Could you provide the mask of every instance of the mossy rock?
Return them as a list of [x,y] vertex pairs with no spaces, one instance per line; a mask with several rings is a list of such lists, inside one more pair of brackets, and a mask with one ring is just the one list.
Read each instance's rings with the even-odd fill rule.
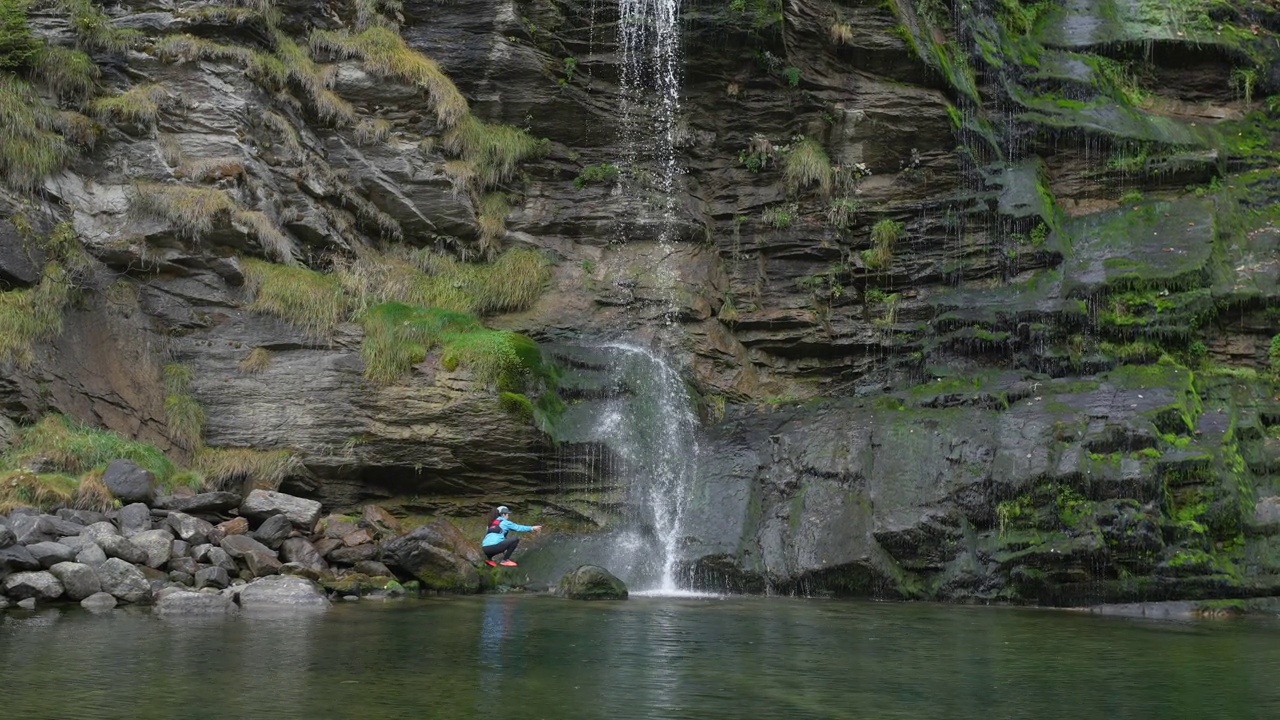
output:
[[566,574],[559,583],[558,594],[570,599],[585,600],[610,600],[627,599],[629,590],[623,582],[603,567],[591,565],[583,565]]

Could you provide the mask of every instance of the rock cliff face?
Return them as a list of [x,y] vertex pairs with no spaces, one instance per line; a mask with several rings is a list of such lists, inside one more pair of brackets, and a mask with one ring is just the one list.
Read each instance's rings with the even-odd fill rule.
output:
[[[552,1],[150,3],[59,0],[21,10],[31,38],[0,45],[0,120],[31,131],[0,138],[58,155],[55,163],[0,153],[0,325],[14,340],[0,343],[0,440],[55,411],[157,446],[185,465],[210,468],[211,450],[285,451],[291,460],[272,482],[341,510],[373,498],[413,515],[474,517],[498,498],[570,530],[609,529],[620,500],[596,458],[610,449],[572,440],[556,427],[560,400],[586,404],[610,393],[578,378],[584,346],[619,337],[665,348],[686,371],[704,420],[696,505],[685,523],[685,566],[707,585],[925,598],[1051,602],[1276,594],[1280,566],[1275,383],[1276,330],[1275,123],[1280,12],[1266,0],[1210,2],[956,0],[691,2],[682,7],[682,89],[673,142],[680,167],[669,219],[654,175],[629,164],[620,108],[624,71],[615,4]],[[505,343],[527,335],[559,369],[489,375],[478,343],[439,334],[409,342],[370,309],[386,301],[472,312]],[[540,291],[517,301],[436,302],[427,277],[465,294],[472,275],[513,249],[537,249],[549,264]],[[378,375],[382,332],[408,346],[400,372]],[[31,321],[49,288],[65,288],[55,323]],[[207,470],[227,482],[263,484],[248,465]]]

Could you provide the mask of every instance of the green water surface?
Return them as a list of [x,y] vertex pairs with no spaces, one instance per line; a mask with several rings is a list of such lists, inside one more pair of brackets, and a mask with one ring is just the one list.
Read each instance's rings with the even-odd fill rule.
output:
[[643,718],[847,718],[1116,719],[1280,718],[1280,624],[1264,620],[1149,621],[1047,611],[770,598],[685,599],[635,598],[624,602],[578,603],[545,596],[499,595],[483,597],[348,603],[319,614],[171,619],[137,608],[96,615],[76,609],[0,613],[0,718],[447,718],[456,720]]

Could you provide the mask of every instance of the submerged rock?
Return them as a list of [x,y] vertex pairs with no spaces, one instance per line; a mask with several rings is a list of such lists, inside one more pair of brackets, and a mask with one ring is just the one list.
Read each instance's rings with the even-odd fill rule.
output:
[[91,595],[80,602],[80,605],[84,608],[91,611],[103,611],[112,609],[117,606],[117,599],[109,593],[105,592],[98,592]]
[[228,614],[237,612],[239,608],[235,604],[230,597],[219,594],[213,594],[179,590],[165,594],[156,604],[155,611],[162,615],[180,615],[199,614],[203,615],[218,614]]
[[628,595],[626,584],[603,567],[592,565],[583,565],[568,573],[560,581],[557,593],[570,599],[589,600],[627,599]]

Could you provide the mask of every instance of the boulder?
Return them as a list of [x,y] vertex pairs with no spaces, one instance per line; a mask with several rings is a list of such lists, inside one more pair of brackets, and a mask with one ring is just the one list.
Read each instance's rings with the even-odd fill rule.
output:
[[31,571],[40,570],[42,567],[38,559],[25,547],[21,545],[14,545],[7,548],[0,548],[0,571],[16,571],[20,570]]
[[314,544],[314,548],[321,557],[327,557],[330,552],[343,546],[341,539],[335,538],[323,538],[318,540]]
[[135,603],[145,600],[150,596],[150,585],[143,572],[129,563],[117,557],[112,557],[105,561],[97,570],[102,589],[122,602]]
[[62,596],[65,589],[56,576],[46,571],[30,571],[15,573],[5,578],[0,586],[0,590],[10,597],[18,599],[31,599],[51,600]]
[[623,582],[607,570],[601,567],[592,565],[583,565],[565,574],[560,581],[557,593],[570,599],[589,600],[627,599],[629,590]]
[[274,550],[278,550],[283,542],[293,530],[293,526],[290,520],[284,515],[276,515],[266,519],[257,530],[253,532],[253,537],[266,546]]
[[296,526],[309,533],[320,516],[321,508],[320,502],[273,491],[257,489],[251,492],[240,505],[240,514],[251,519],[262,521],[274,515],[284,515]]
[[57,542],[41,542],[28,545],[27,549],[43,568],[47,569],[58,563],[72,561],[78,552],[72,548]]
[[316,530],[318,534],[326,538],[340,539],[345,536],[359,529],[359,525],[354,521],[344,516],[335,514],[331,514],[319,520]]
[[155,611],[161,615],[224,615],[234,613],[239,610],[231,598],[218,594],[211,594],[181,590],[166,594],[157,601]]
[[377,505],[366,505],[362,510],[361,517],[363,522],[380,534],[386,536],[393,536],[401,534],[401,522],[387,510]]
[[117,558],[132,564],[145,564],[148,559],[147,552],[122,536],[105,536],[98,539],[97,544],[109,558]]
[[234,535],[226,538],[222,541],[222,548],[234,558],[242,560],[255,577],[260,577],[275,574],[281,564],[275,552],[248,535]]
[[58,543],[67,547],[77,552],[91,546],[96,546],[96,544],[92,539],[80,534],[81,535],[69,536],[61,538]]
[[[480,588],[480,576],[475,566],[484,559],[478,547],[468,549],[466,539],[457,529],[447,522],[437,521],[383,544],[384,555],[413,575],[428,589],[462,592],[478,592]],[[450,547],[458,547],[468,554],[460,555]]]
[[86,546],[78,552],[74,560],[75,562],[95,567],[106,561],[107,557],[102,548],[96,544],[91,544]]
[[190,546],[187,542],[176,539],[171,542],[171,557],[189,557]]
[[373,577],[394,577],[394,575],[386,565],[380,562],[369,560],[356,562],[353,568],[356,573],[362,574]]
[[181,512],[171,512],[168,516],[165,523],[176,537],[192,545],[198,545],[206,542],[214,526],[207,521]]
[[15,515],[9,519],[9,524],[18,544],[29,545],[40,542],[55,541],[63,537],[79,534],[84,530],[83,526],[51,515],[29,514]]
[[155,489],[155,475],[129,459],[116,459],[109,464],[102,476],[102,482],[112,494],[123,503],[149,503],[154,499]]
[[193,496],[185,497],[175,495],[159,498],[154,503],[157,508],[191,514],[208,514],[225,513],[240,505],[242,498],[239,494],[222,491],[198,494]]
[[166,528],[141,532],[133,536],[127,540],[146,552],[145,564],[152,568],[158,568],[165,564],[171,558],[173,536]]
[[20,608],[31,611],[35,610],[36,606],[36,598],[30,597],[19,601],[17,604]]
[[203,554],[203,558],[197,557],[198,561],[223,568],[229,573],[233,573],[237,572],[237,567],[235,561],[228,552],[219,547],[211,547]]
[[180,572],[194,576],[200,567],[195,559],[187,557],[178,557],[169,559],[168,568],[171,572]]
[[322,572],[310,567],[305,566],[298,563],[289,562],[282,565],[279,569],[279,574],[296,576],[319,582],[322,576]]
[[363,527],[345,535],[341,538],[343,545],[347,547],[353,547],[370,543],[374,541],[373,533]]
[[291,609],[324,608],[329,606],[329,602],[322,588],[314,582],[295,576],[277,575],[255,580],[242,588],[239,592],[240,604],[245,610],[283,608]]
[[289,538],[282,543],[280,550],[281,557],[287,562],[294,563],[318,571],[324,571],[328,567],[322,556],[310,542],[303,538]]
[[102,537],[115,536],[119,536],[120,534],[116,527],[110,522],[103,521],[97,522],[85,527],[79,535],[90,539],[96,542]]
[[6,610],[9,606],[10,602],[6,597],[0,596],[0,611]]
[[199,569],[194,575],[194,587],[198,589],[209,587],[220,589],[228,587],[231,579],[227,571],[223,568],[214,566]]
[[56,511],[56,516],[60,519],[86,527],[95,523],[107,521],[106,515],[100,512],[70,508],[61,508]]
[[353,565],[358,562],[372,560],[378,557],[379,549],[377,545],[370,543],[351,547],[339,547],[328,554],[328,559],[335,563]]
[[243,517],[237,517],[214,526],[208,533],[207,539],[209,543],[219,545],[224,538],[234,535],[241,535],[249,532],[249,523],[247,519]]
[[149,507],[142,503],[133,503],[120,509],[116,519],[121,535],[127,538],[138,533],[151,530],[153,526]]
[[194,575],[180,571],[170,571],[168,575],[169,581],[175,584],[189,587],[194,585]]
[[48,571],[60,581],[64,589],[64,594],[67,599],[78,601],[83,600],[101,591],[101,585],[97,574],[91,566],[76,562],[62,562],[52,566]]
[[116,598],[109,593],[105,592],[99,592],[93,594],[81,601],[81,606],[86,609],[92,612],[99,612],[109,610],[115,608],[117,604]]
[[9,547],[17,543],[17,537],[7,523],[0,519],[0,549]]

